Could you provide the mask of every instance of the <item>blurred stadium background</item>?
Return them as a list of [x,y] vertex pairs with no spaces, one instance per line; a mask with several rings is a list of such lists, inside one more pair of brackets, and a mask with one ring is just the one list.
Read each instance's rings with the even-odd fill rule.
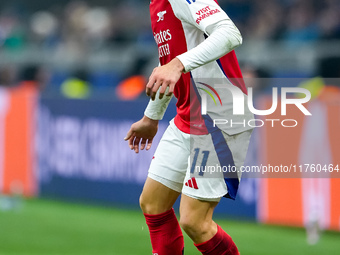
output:
[[[130,125],[141,117],[148,100],[144,93],[146,79],[158,62],[157,49],[151,31],[147,0],[97,0],[79,1],[57,0],[0,0],[0,254],[102,254],[127,255],[151,253],[147,228],[138,207],[138,199],[155,147],[149,152],[134,155],[123,140]],[[271,88],[275,86],[303,86],[311,91],[313,99],[307,106],[314,116],[306,118],[293,108],[286,117],[299,120],[299,126],[293,129],[263,127],[255,131],[247,159],[246,165],[334,164],[340,165],[340,81],[340,0],[218,0],[240,29],[245,42],[237,51],[248,86],[254,87],[257,105],[269,105]],[[243,178],[236,202],[222,201],[216,211],[217,220],[234,238],[242,254],[339,254],[340,246],[340,173],[334,171],[315,178],[297,175],[280,178]],[[160,126],[157,141],[176,111],[173,102]],[[198,254],[188,239],[186,239],[186,254]],[[270,117],[280,119],[275,113]]]

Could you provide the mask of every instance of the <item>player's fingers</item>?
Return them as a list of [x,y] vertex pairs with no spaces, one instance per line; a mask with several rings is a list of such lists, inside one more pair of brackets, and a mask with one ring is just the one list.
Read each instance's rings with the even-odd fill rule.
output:
[[128,143],[130,149],[133,150],[133,142],[135,138],[134,136],[131,136]]
[[150,149],[152,145],[153,139],[149,139],[148,142],[147,147],[146,145],[146,150],[149,150]]
[[147,96],[150,96],[152,91],[152,89],[156,81],[154,77],[154,75],[151,75],[148,82],[146,86],[146,92]]
[[164,82],[163,83],[161,87],[160,86],[159,95],[159,99],[162,99],[164,96],[164,94],[169,84],[170,83]]
[[140,138],[136,137],[133,143],[134,145],[134,149],[135,153],[138,153],[139,152],[139,148]]
[[144,150],[144,149],[146,145],[147,139],[142,138],[144,139],[141,140],[140,146],[140,150]]
[[150,96],[153,101],[155,100],[155,97],[157,92],[159,88],[162,84],[162,81],[158,80],[154,85],[152,89],[151,94]]
[[174,90],[175,84],[171,83],[169,86],[169,90],[167,94],[165,95],[167,96],[171,96],[173,94]]
[[167,96],[171,95],[174,91],[175,87],[175,84],[174,83],[170,83],[169,86],[169,90],[167,94]]
[[133,131],[131,127],[130,129],[126,135],[124,139],[125,141],[129,140],[133,133]]

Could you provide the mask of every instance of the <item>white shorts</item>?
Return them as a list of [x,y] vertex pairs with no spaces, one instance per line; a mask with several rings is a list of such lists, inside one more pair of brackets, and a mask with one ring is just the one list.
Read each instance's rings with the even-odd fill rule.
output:
[[169,126],[165,132],[156,150],[149,169],[148,177],[161,183],[171,189],[196,199],[206,201],[218,201],[224,196],[230,198],[235,199],[241,175],[239,169],[243,165],[246,155],[252,130],[250,130],[231,136],[219,130],[207,135],[192,135],[184,133],[177,128],[172,119]]

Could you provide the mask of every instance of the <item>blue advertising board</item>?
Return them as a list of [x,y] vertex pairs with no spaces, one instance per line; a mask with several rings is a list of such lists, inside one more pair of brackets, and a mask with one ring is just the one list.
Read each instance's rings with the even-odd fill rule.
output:
[[[60,98],[46,98],[42,97],[39,102],[38,113],[37,145],[38,159],[37,163],[39,182],[39,193],[41,197],[61,198],[69,200],[114,205],[118,204],[138,207],[139,198],[153,154],[162,135],[168,125],[168,121],[175,116],[176,112],[174,104],[170,104],[164,120],[160,121],[158,133],[154,140],[153,147],[148,151],[143,151],[137,154],[130,150],[124,138],[132,123],[142,118],[147,101],[145,100],[131,102],[86,100],[72,100]],[[241,184],[241,188],[237,201],[228,201],[224,198],[216,210],[218,213],[250,218],[256,218],[256,205],[254,197],[256,193],[256,183],[254,179],[245,179]]]

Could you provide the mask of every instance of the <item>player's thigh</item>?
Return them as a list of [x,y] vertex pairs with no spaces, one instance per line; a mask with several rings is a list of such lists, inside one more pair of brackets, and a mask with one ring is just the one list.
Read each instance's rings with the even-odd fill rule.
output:
[[148,177],[145,183],[142,193],[140,197],[140,205],[144,213],[149,214],[159,214],[170,210],[180,194],[180,193],[169,188],[159,182],[152,179]]
[[154,156],[150,165],[148,177],[180,193],[182,190],[183,184],[187,169],[188,165],[188,159],[190,155],[190,135],[182,132],[174,125],[173,121],[171,121],[169,126],[165,132],[155,152]]
[[181,192],[186,171],[188,164],[188,160],[190,153],[189,149],[190,141],[190,135],[182,133],[175,125],[173,121],[171,121],[169,126],[165,132],[157,148],[149,168],[148,178],[145,184],[140,200],[141,207],[144,213],[155,214],[161,213],[171,209],[172,206]]

